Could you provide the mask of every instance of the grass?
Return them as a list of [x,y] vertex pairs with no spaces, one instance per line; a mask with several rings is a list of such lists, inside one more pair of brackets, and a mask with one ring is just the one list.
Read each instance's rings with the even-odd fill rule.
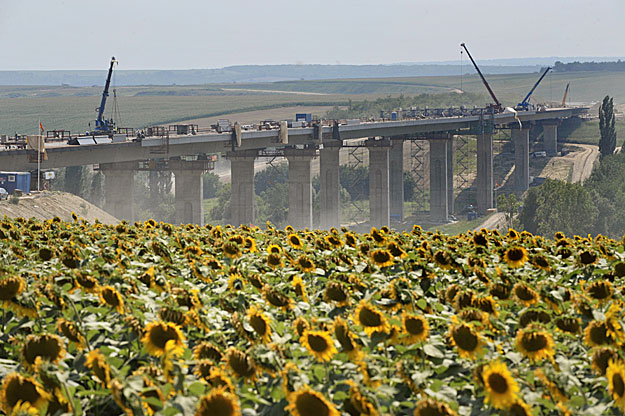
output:
[[454,223],[433,226],[428,228],[430,230],[437,230],[443,233],[450,235],[456,235],[461,234],[474,229],[479,226],[485,221],[493,214],[489,214],[470,221],[466,220],[460,220]]

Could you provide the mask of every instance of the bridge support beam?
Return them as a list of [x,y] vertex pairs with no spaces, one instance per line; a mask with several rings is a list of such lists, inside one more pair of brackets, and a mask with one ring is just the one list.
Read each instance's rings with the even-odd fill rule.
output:
[[100,170],[105,174],[105,198],[104,209],[119,220],[125,220],[131,223],[135,221],[134,188],[134,174],[137,169],[137,162],[118,162],[116,163],[108,163],[100,164]]
[[340,146],[329,143],[324,143],[323,148],[319,150],[320,160],[320,229],[328,229],[332,227],[338,228],[340,225],[340,201],[339,160]]
[[404,155],[403,150],[404,139],[392,139],[389,157],[390,191],[390,218],[392,221],[401,222],[404,220],[404,194],[403,171],[403,159]]
[[314,149],[292,149],[285,149],[284,154],[288,161],[288,173],[289,197],[288,222],[291,226],[296,229],[312,228],[312,178],[311,163],[316,154]]
[[254,162],[257,155],[257,150],[246,150],[248,151],[228,152],[226,158],[230,160],[231,164],[231,224],[235,226],[254,224],[255,219],[255,200],[254,177]]
[[371,226],[375,227],[388,226],[390,221],[389,166],[389,151],[391,147],[391,143],[389,139],[374,140],[369,138],[366,143],[369,153],[369,196],[370,218]]
[[447,194],[448,214],[453,216],[454,212],[454,162],[453,164],[454,156],[454,150],[453,135],[449,134],[447,142],[447,176]]
[[555,156],[558,151],[557,141],[558,121],[556,120],[543,122],[543,136],[545,152],[550,156]]
[[511,134],[515,155],[515,166],[514,179],[515,191],[519,196],[529,188],[529,133],[530,129],[529,126],[521,128],[517,125],[512,124],[511,127]]
[[494,190],[493,169],[493,142],[492,133],[482,133],[477,136],[477,207],[480,215],[484,215],[487,210],[494,207],[493,194]]
[[204,225],[204,215],[203,192],[202,175],[204,170],[184,169],[184,161],[174,164],[175,161],[170,161],[170,167],[175,177],[175,196],[176,222],[180,224],[191,224]]
[[449,219],[449,205],[450,201],[449,182],[448,176],[451,170],[452,174],[454,170],[447,165],[450,165],[448,147],[452,146],[451,135],[445,134],[439,134],[438,137],[429,137],[430,150],[429,154],[430,160],[430,217],[433,222],[447,222]]

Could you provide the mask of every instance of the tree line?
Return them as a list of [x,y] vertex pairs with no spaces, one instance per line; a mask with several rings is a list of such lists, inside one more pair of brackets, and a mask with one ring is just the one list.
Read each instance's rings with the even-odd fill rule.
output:
[[567,72],[590,71],[612,71],[614,72],[625,71],[625,61],[617,60],[619,61],[605,62],[579,62],[577,61],[568,63],[564,63],[560,61],[556,61],[553,66],[553,72]]

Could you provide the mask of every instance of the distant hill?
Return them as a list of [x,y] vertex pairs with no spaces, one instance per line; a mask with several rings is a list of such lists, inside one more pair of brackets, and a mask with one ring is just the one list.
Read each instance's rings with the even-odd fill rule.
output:
[[[114,72],[114,83],[119,86],[142,85],[193,85],[213,83],[238,83],[306,80],[361,78],[374,78],[460,75],[461,69],[464,74],[476,73],[468,61],[463,66],[451,64],[377,65],[255,65],[233,66],[217,69],[165,70],[127,70],[119,69]],[[78,87],[103,85],[106,77],[106,70],[83,70],[77,71],[65,70],[55,71],[0,71],[0,85],[51,86],[69,85]],[[539,71],[542,65],[502,66],[487,65],[479,67],[486,74],[503,74],[530,73]]]

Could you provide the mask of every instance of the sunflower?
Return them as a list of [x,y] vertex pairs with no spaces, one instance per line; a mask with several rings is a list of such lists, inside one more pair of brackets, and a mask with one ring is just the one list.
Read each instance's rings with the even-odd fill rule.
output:
[[505,409],[510,407],[517,399],[517,393],[520,391],[518,385],[505,364],[499,361],[494,361],[484,366],[482,373],[482,381],[486,391],[486,396],[485,401],[489,403],[494,407],[498,409]]
[[266,260],[267,265],[273,269],[277,268],[278,267],[282,267],[282,260],[280,254],[271,252],[267,255]]
[[357,242],[356,238],[354,234],[350,232],[348,232],[344,234],[345,239],[345,243],[349,246],[355,248],[357,243]]
[[378,265],[380,267],[386,267],[390,266],[394,264],[393,256],[388,250],[384,249],[378,249],[370,252],[370,257],[374,264]]
[[288,297],[280,293],[272,288],[267,283],[263,288],[263,294],[268,303],[276,307],[282,308],[285,311],[291,308],[292,300]]
[[257,289],[262,290],[264,284],[260,275],[256,273],[254,273],[248,276],[248,278],[249,282]]
[[217,367],[211,368],[209,377],[207,380],[210,385],[217,388],[222,387],[231,393],[234,393],[235,389],[233,384],[229,376],[222,369]]
[[215,367],[213,361],[206,359],[202,359],[195,362],[194,373],[199,379],[204,380],[209,380],[211,370]]
[[84,349],[86,345],[85,340],[83,336],[78,329],[74,323],[66,320],[61,317],[57,323],[57,330],[61,333],[71,342],[75,344],[78,350]]
[[452,345],[457,347],[458,353],[461,357],[472,359],[482,355],[483,342],[480,334],[474,330],[473,325],[469,323],[458,322],[456,318],[452,316],[452,321],[454,321],[449,331],[449,339]]
[[233,347],[228,349],[226,357],[226,361],[232,373],[237,377],[251,380],[255,379],[257,368],[252,358],[248,354]]
[[387,332],[390,328],[390,326],[382,313],[375,307],[370,304],[365,300],[362,300],[359,304],[354,313],[354,321],[358,324],[363,327],[365,332],[370,336],[375,332]]
[[330,361],[331,359],[337,352],[332,339],[327,331],[317,331],[305,330],[300,339],[300,343],[308,349],[310,353],[316,357],[320,361]]
[[332,234],[331,234],[324,237],[325,242],[329,244],[331,246],[335,248],[340,248],[343,244],[343,242],[336,235]]
[[222,250],[223,254],[232,259],[235,259],[241,256],[242,254],[240,250],[239,245],[232,241],[225,241],[222,246]]
[[248,236],[246,236],[244,242],[244,247],[251,253],[258,252],[255,240],[252,237]]
[[85,365],[89,368],[98,381],[108,388],[111,380],[110,375],[110,368],[108,364],[104,355],[100,353],[99,349],[96,349],[89,352],[86,357],[86,361]]
[[287,241],[290,246],[295,249],[299,249],[303,248],[303,243],[299,236],[296,234],[289,234],[287,237]]
[[619,360],[615,361],[611,360],[608,365],[606,376],[608,380],[608,389],[615,403],[621,410],[625,410],[625,366],[623,362]]
[[386,240],[385,236],[379,231],[374,227],[372,227],[371,230],[370,234],[373,239],[376,243],[381,244],[385,242]]
[[275,244],[271,244],[273,245],[269,245],[266,250],[267,252],[267,253],[271,254],[271,253],[279,255],[282,254],[282,248],[279,246]]
[[444,270],[450,270],[454,265],[454,261],[451,256],[447,251],[443,250],[438,250],[434,255],[434,261],[438,267]]
[[420,400],[417,404],[414,412],[414,416],[457,416],[457,413],[452,409],[445,403],[437,400],[428,398]]
[[520,353],[534,362],[542,360],[544,358],[551,358],[554,354],[554,342],[551,334],[533,325],[528,326],[530,327],[518,331],[516,338],[516,345],[517,349]]
[[336,302],[336,307],[341,307],[345,306],[349,304],[349,295],[346,289],[341,283],[337,282],[330,281],[326,286],[324,293],[324,300],[329,301]]
[[504,261],[509,265],[507,266],[514,268],[522,266],[528,259],[528,255],[526,250],[522,247],[518,246],[514,246],[507,249],[503,257]]
[[17,276],[14,276],[0,279],[0,302],[9,301],[19,295],[24,290],[25,286],[25,282],[21,277]]
[[561,331],[566,333],[575,334],[579,333],[581,329],[580,323],[580,319],[575,317],[565,316],[556,318],[555,323],[556,327]]
[[313,391],[307,385],[305,387],[288,395],[288,399],[289,405],[285,408],[294,416],[318,416],[322,415],[327,416],[340,416],[340,413],[331,402],[330,402],[320,393]]
[[235,395],[227,391],[225,388],[221,387],[214,390],[201,398],[195,413],[195,416],[234,416],[241,415],[241,408]]
[[402,341],[407,345],[425,341],[428,337],[429,333],[429,326],[426,317],[404,313],[402,315],[402,328],[404,336]]
[[124,314],[124,303],[123,299],[121,295],[114,287],[110,286],[106,286],[101,289],[99,293],[100,299],[103,303],[113,308],[120,314]]
[[11,373],[4,378],[2,385],[2,390],[0,393],[0,406],[7,415],[12,414],[14,410],[24,408],[23,404],[26,403],[31,407],[41,410],[51,399],[51,395],[45,391],[43,387],[36,381],[33,378],[25,377],[17,373]]
[[592,359],[591,366],[596,373],[601,376],[605,376],[608,365],[612,360],[618,359],[618,355],[616,351],[609,347],[602,347],[595,349],[592,355]]
[[245,282],[242,276],[238,273],[233,273],[229,275],[228,280],[228,289],[233,292],[236,292],[244,289]]
[[142,339],[143,344],[149,354],[159,357],[165,354],[166,345],[169,340],[174,341],[175,347],[172,352],[174,355],[179,356],[184,352],[184,342],[185,338],[179,326],[170,322],[150,322],[145,329],[145,334]]
[[50,334],[34,335],[30,334],[26,339],[22,348],[22,355],[27,366],[35,366],[38,358],[44,361],[55,363],[59,362],[63,357],[65,355],[64,344],[61,338],[55,335]]
[[346,352],[351,360],[356,360],[360,355],[360,351],[359,353],[358,346],[354,340],[354,336],[349,329],[346,322],[338,316],[335,319],[333,326],[334,334],[336,338],[341,346],[342,352]]
[[611,344],[612,340],[608,333],[608,327],[606,323],[602,321],[593,320],[589,323],[584,331],[584,339],[586,344],[592,347],[596,346],[600,346],[606,344]]
[[590,297],[601,302],[604,302],[611,298],[614,292],[612,284],[607,280],[600,280],[591,283],[586,289],[586,291]]
[[297,296],[300,297],[303,302],[308,302],[308,296],[307,298],[306,288],[301,276],[297,275],[293,278],[293,279],[291,283],[294,289]]
[[247,315],[248,321],[250,325],[265,344],[271,341],[271,330],[269,317],[263,313],[262,309],[252,306],[248,311]]
[[532,409],[529,405],[519,398],[517,398],[512,404],[509,408],[508,412],[512,416],[529,416],[533,415]]
[[537,292],[533,290],[533,289],[523,282],[518,282],[513,288],[513,292],[517,300],[518,300],[527,307],[539,301],[539,296]]
[[379,416],[379,414],[371,400],[362,393],[354,381],[349,380],[345,383],[350,386],[349,393],[349,398],[344,400],[344,411],[351,415]]
[[294,266],[298,268],[300,271],[305,272],[311,272],[315,270],[315,265],[309,258],[304,255],[302,255],[294,261]]
[[222,358],[222,354],[218,347],[211,343],[204,341],[196,345],[193,350],[193,355],[196,360],[202,360],[207,359],[211,360],[215,364],[220,362]]
[[578,260],[580,264],[585,266],[593,264],[597,262],[598,258],[597,254],[594,252],[590,250],[586,250],[582,252],[578,255]]

